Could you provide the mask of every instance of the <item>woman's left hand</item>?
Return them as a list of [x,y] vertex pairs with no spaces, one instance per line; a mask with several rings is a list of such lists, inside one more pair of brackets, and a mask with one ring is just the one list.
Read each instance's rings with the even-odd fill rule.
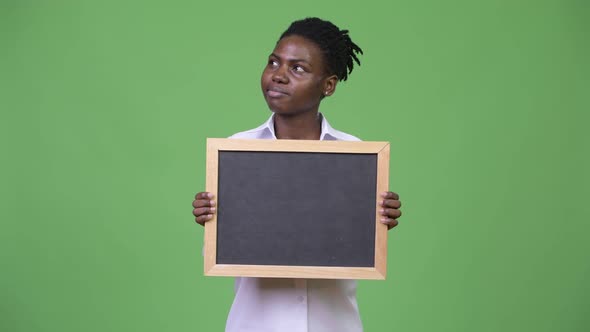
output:
[[402,214],[400,209],[401,205],[398,194],[393,192],[385,192],[381,194],[381,200],[379,201],[381,217],[381,222],[387,225],[389,230],[398,225],[397,219],[401,217]]

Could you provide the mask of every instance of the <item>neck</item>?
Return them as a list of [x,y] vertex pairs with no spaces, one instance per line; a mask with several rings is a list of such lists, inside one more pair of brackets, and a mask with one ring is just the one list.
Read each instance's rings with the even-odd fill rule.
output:
[[292,115],[281,115],[275,113],[274,120],[274,128],[277,139],[288,139],[311,140],[319,140],[321,135],[321,118],[318,112],[307,112],[302,114]]

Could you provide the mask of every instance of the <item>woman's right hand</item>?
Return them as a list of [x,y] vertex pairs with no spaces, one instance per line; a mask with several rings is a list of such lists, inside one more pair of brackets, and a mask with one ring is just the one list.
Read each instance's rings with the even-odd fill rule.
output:
[[195,200],[193,202],[193,213],[196,222],[202,225],[213,218],[213,215],[216,211],[215,205],[216,203],[213,199],[214,197],[212,193],[206,192],[200,192],[195,196]]

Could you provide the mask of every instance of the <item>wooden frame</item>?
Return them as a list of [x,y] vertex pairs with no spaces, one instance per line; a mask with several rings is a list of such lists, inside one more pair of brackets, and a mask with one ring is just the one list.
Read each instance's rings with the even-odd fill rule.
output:
[[388,191],[389,175],[389,163],[390,147],[388,142],[328,141],[293,140],[220,139],[211,138],[207,140],[206,191],[213,193],[217,201],[224,198],[217,198],[218,188],[218,164],[220,151],[305,152],[377,154],[377,182],[375,207],[376,211],[375,230],[375,267],[339,267],[317,266],[248,265],[217,264],[217,214],[209,221],[205,223],[204,272],[206,276],[234,276],[257,277],[294,278],[356,279],[385,279],[386,275],[387,251],[387,226],[381,223],[378,201],[382,192]]

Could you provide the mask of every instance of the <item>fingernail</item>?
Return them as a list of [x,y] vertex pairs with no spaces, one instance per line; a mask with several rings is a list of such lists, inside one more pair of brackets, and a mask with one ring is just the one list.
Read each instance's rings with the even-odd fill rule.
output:
[[214,216],[210,214],[208,216],[207,214],[207,219],[210,219]]
[[388,218],[381,218],[381,222],[383,223],[387,223],[388,222]]
[[213,200],[210,201],[210,206],[215,206],[216,202]]
[[213,198],[213,194],[212,193],[208,193],[208,198],[211,198],[209,199]]
[[215,207],[211,207],[210,210],[210,212],[215,212],[216,210],[216,208]]
[[386,211],[384,209],[380,209],[379,211],[380,213],[384,213]]
[[382,194],[381,192],[381,197],[384,197],[384,199],[387,195],[386,191],[385,193],[384,191]]
[[378,205],[383,205],[384,204],[384,200],[380,200],[378,203],[380,204]]

